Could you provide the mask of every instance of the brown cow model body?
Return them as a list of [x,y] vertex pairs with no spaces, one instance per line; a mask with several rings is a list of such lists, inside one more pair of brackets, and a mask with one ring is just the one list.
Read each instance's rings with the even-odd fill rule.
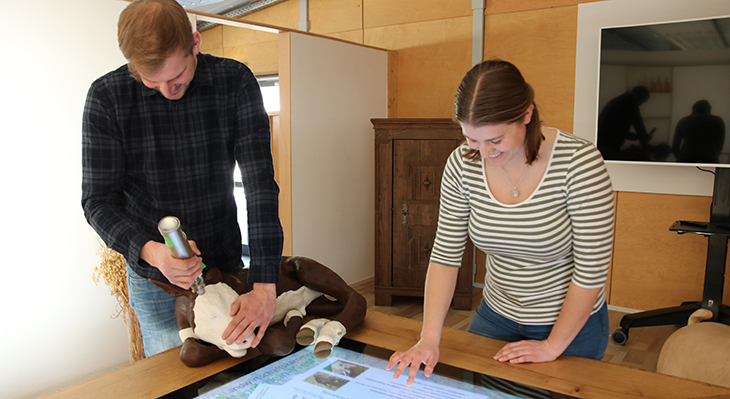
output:
[[[332,346],[336,345],[347,330],[356,326],[365,317],[367,306],[366,300],[342,280],[335,272],[314,260],[302,257],[283,257],[280,266],[280,280],[277,286],[277,309],[271,324],[258,347],[261,353],[271,356],[282,356],[291,352],[297,343],[304,345],[315,344],[315,356],[322,358],[329,356]],[[184,290],[165,281],[151,280],[169,294],[177,297],[175,312],[183,344],[180,354],[181,361],[191,367],[202,366],[228,355],[239,357],[245,354],[251,339],[247,339],[242,345],[227,346],[220,336],[230,320],[230,305],[237,296],[252,290],[252,285],[247,282],[248,269],[223,274],[217,269],[211,269],[205,273],[206,292],[201,297],[189,290]],[[303,326],[303,318],[305,314],[324,318],[311,320]],[[321,294],[325,294],[335,300],[329,299]]]

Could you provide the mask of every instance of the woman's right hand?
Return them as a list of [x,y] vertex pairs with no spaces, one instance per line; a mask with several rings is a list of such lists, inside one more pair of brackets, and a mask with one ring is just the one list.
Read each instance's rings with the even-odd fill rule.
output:
[[398,363],[393,379],[398,379],[405,369],[410,365],[410,369],[408,375],[407,386],[411,386],[422,363],[425,365],[424,370],[426,377],[430,377],[439,358],[439,349],[438,340],[434,343],[425,341],[422,338],[418,343],[408,350],[404,352],[395,352],[390,358],[389,362],[386,367],[388,371]]

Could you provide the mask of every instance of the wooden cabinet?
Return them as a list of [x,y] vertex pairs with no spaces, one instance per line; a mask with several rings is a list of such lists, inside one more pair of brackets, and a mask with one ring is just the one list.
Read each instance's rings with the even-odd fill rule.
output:
[[[375,304],[379,306],[391,306],[393,296],[422,296],[430,254],[437,228],[441,179],[445,163],[449,155],[463,140],[460,126],[449,119],[371,119],[375,132],[375,211],[376,217],[375,240]],[[472,301],[473,247],[468,241],[459,273],[452,306],[460,310],[470,310]]]

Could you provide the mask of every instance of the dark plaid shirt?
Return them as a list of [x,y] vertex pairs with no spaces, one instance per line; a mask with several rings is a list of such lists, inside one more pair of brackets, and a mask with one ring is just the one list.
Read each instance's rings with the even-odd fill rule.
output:
[[168,100],[156,91],[131,78],[126,65],[101,77],[93,83],[88,93],[83,116],[83,159],[82,204],[87,220],[108,246],[124,255],[133,270],[144,277],[163,279],[162,273],[138,257],[142,248],[150,240],[163,242],[156,223],[169,214],[178,217],[188,238],[195,241],[207,266],[227,270],[241,268],[242,245],[233,193],[233,171],[237,160],[241,169],[247,202],[251,259],[249,282],[277,283],[283,238],[278,212],[278,187],[275,181],[271,154],[269,122],[256,79],[246,66],[236,61],[199,54],[196,72],[185,95],[179,100]]

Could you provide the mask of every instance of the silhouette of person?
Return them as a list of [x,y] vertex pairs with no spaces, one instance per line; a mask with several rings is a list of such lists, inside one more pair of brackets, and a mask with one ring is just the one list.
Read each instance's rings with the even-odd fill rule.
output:
[[719,156],[723,148],[725,137],[725,125],[722,118],[711,114],[711,104],[706,100],[699,100],[692,107],[692,113],[679,121],[675,130],[672,149],[678,162],[719,163]]
[[[648,144],[650,137],[646,130],[640,111],[640,106],[649,100],[650,96],[649,90],[644,86],[637,86],[609,101],[600,113],[598,120],[598,138],[597,146],[605,160],[619,160],[624,159],[621,152],[621,148],[626,140],[638,140],[643,153],[648,153]],[[632,125],[636,134],[629,131]]]

